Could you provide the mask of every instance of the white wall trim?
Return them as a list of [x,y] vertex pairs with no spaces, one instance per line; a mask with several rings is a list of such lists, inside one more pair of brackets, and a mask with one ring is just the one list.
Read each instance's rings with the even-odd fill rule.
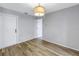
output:
[[56,44],[56,45],[60,45],[60,46],[68,48],[74,50],[79,51],[78,49],[73,48],[66,45],[61,44],[59,43],[53,42],[43,39],[45,41]]

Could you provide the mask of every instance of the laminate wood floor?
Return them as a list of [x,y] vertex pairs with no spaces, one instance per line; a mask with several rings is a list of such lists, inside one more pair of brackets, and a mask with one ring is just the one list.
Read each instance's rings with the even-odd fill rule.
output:
[[37,39],[33,39],[33,40],[28,41],[14,45],[6,48],[0,49],[0,56],[79,56],[79,52],[77,51],[76,51],[63,47],[60,46],[52,43],[50,43],[46,41]]

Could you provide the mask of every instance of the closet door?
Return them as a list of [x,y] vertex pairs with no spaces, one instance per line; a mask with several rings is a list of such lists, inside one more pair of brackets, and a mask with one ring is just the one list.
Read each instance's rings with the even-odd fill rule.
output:
[[3,27],[2,23],[3,25],[2,21],[3,22],[2,18],[2,14],[0,12],[0,48],[4,47],[3,46],[3,42],[2,44],[3,36],[2,38],[3,34],[2,36],[3,32]]
[[4,45],[5,47],[8,46],[15,44],[16,44],[16,39],[17,41],[16,37],[17,33],[16,34],[17,31],[16,26],[17,16],[9,14],[4,14],[3,18],[4,16]]

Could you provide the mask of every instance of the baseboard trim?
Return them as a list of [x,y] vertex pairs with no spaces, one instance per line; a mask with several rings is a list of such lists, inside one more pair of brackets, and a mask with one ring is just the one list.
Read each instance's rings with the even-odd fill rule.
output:
[[79,50],[66,46],[58,43],[47,41],[49,40],[43,40],[45,41],[56,45],[60,47],[61,47],[72,50],[72,51],[77,52],[79,53]]
[[33,40],[34,39],[36,38],[31,38],[28,40],[21,41],[11,45],[2,47],[0,49],[2,49],[13,46],[24,42]]

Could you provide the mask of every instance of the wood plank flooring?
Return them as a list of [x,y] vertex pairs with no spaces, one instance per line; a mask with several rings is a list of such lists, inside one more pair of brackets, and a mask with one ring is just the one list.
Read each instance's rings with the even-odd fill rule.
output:
[[79,56],[79,51],[75,51],[61,46],[51,43],[50,43],[46,41],[37,39],[34,39],[32,40],[18,44],[11,46],[6,48],[0,49],[0,56]]

